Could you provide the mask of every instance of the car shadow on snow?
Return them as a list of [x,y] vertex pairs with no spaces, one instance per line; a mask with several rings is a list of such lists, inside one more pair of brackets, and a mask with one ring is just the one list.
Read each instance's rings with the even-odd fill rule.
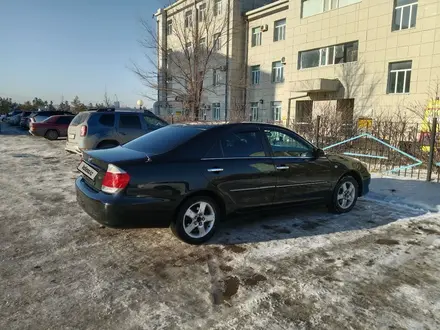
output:
[[343,214],[332,214],[324,207],[314,205],[314,206],[279,209],[263,211],[257,214],[239,215],[231,216],[221,225],[216,234],[207,244],[216,244],[229,245],[271,241],[351,231],[369,229],[389,224],[398,220],[421,215],[427,212],[423,210],[404,207],[395,207],[386,203],[379,203],[373,200],[359,199],[357,204],[351,212]]

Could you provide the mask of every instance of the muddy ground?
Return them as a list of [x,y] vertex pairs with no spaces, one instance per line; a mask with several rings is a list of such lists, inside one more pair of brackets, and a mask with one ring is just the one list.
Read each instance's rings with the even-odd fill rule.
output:
[[75,200],[74,185],[79,157],[64,152],[64,141],[49,141],[19,133],[3,125],[0,144],[0,329],[295,329],[440,329],[440,215],[422,210],[370,200],[361,200],[351,213],[339,216],[328,214],[324,208],[295,209],[231,218],[223,225],[209,244],[198,247],[187,245],[174,238],[169,229],[143,228],[122,230],[102,228],[78,207]]

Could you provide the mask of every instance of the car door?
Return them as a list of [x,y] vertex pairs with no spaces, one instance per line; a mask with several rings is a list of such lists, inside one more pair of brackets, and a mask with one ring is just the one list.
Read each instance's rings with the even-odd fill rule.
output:
[[229,131],[218,139],[203,160],[204,174],[210,180],[210,186],[224,196],[233,203],[233,208],[238,209],[249,208],[272,204],[276,189],[276,172],[275,167],[270,157],[268,157],[268,151],[265,147],[262,133],[257,126],[252,126],[245,129],[236,129]]
[[119,113],[118,131],[119,141],[123,144],[128,142],[136,138],[145,134],[146,133],[142,125],[140,118],[138,114],[129,114]]
[[271,151],[273,161],[277,170],[277,188],[274,203],[284,203],[319,200],[326,198],[331,188],[331,164],[325,156],[316,156],[315,148],[305,140],[293,132],[280,127],[270,126],[264,126],[264,135]]
[[56,122],[57,127],[60,137],[66,137],[68,128],[71,122],[74,117],[72,116],[62,116],[58,118]]

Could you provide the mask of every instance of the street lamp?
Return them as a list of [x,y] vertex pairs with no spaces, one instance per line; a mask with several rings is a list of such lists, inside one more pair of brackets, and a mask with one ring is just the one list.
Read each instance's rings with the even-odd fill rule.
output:
[[138,100],[137,102],[137,106],[138,104],[140,111],[142,108],[143,104],[144,104],[142,100]]

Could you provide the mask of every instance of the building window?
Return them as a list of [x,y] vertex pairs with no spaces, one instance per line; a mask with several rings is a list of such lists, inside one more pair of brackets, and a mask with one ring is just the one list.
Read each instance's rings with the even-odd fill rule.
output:
[[361,2],[361,0],[302,0],[301,15],[302,18],[314,15],[334,9],[342,7]]
[[275,83],[279,83],[284,82],[284,66],[282,62],[281,61],[277,61],[272,63],[272,82]]
[[167,27],[166,31],[167,35],[172,35],[173,28],[172,27],[172,20],[168,20],[167,23]]
[[272,110],[273,120],[276,121],[281,121],[281,109],[282,111],[281,102],[279,101],[276,101],[272,102]]
[[258,102],[251,102],[251,116],[250,120],[253,121],[258,121],[258,110],[259,110],[258,106]]
[[297,124],[301,124],[306,125],[312,123],[312,119],[313,101],[309,100],[305,100],[307,101],[297,101],[296,104],[295,123]]
[[169,68],[172,61],[172,49],[168,49],[167,51],[166,64],[167,68]]
[[215,120],[220,120],[220,103],[213,103],[212,108],[213,110],[212,115],[212,119]]
[[337,64],[350,62],[354,62],[358,60],[358,41],[347,43],[325,47],[318,49],[303,51],[299,53],[299,69],[309,68]]
[[257,27],[252,29],[252,47],[256,46],[260,46],[262,43],[262,32],[260,27]]
[[193,26],[192,11],[187,11],[185,14],[185,28],[188,28]]
[[204,3],[199,6],[199,17],[198,15],[199,22],[201,22],[205,21],[206,17],[206,4]]
[[418,6],[418,0],[395,0],[395,5],[393,21],[392,29],[393,31],[407,29],[412,28],[416,26],[416,21]]
[[204,37],[202,38],[200,38],[200,40],[199,45],[202,50],[205,50],[206,48],[206,38]]
[[220,33],[216,33],[215,35],[214,33],[214,51],[218,51],[221,50],[222,45],[221,44],[221,35]]
[[221,80],[221,75],[219,74],[221,74],[219,70],[213,70],[213,86],[217,86],[219,85]]
[[254,85],[258,85],[260,82],[260,65],[256,65],[251,67],[251,84]]
[[274,41],[278,41],[285,40],[286,34],[286,19],[281,19],[283,20],[279,20],[274,23]]
[[410,93],[410,83],[411,77],[412,61],[407,61],[403,62],[399,62],[391,63],[389,65],[388,94],[393,94]]
[[215,0],[214,5],[214,15],[216,16],[221,14],[222,12],[222,0]]

